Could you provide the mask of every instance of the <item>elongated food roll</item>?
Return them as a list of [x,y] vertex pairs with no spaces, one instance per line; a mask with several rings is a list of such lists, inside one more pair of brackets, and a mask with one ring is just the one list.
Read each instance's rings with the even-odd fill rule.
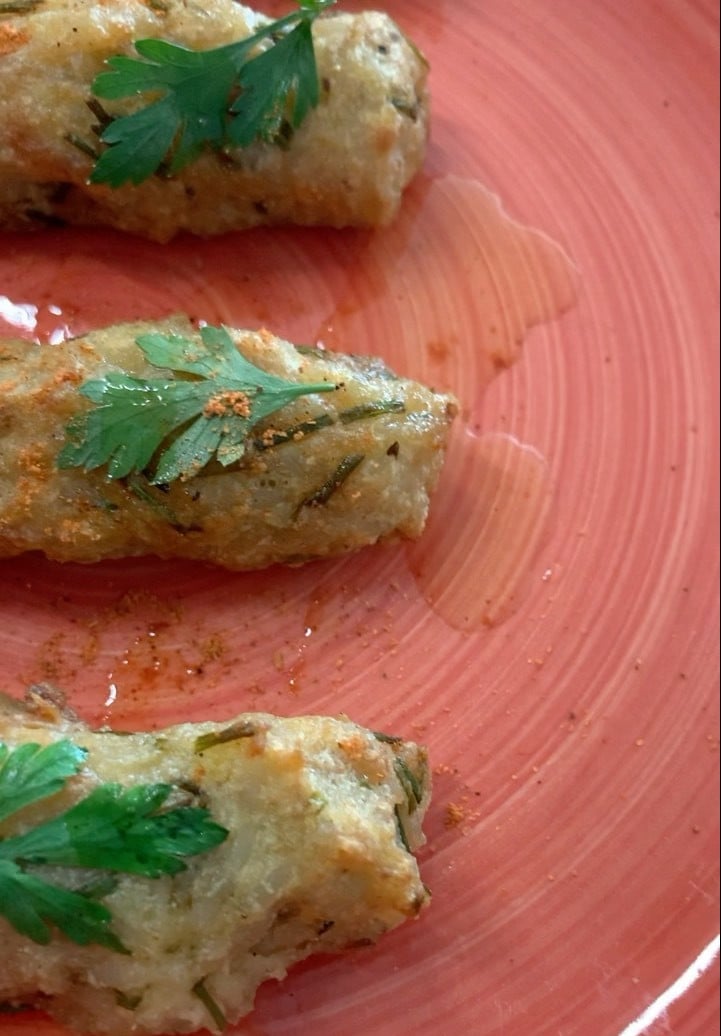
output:
[[[152,3],[130,0],[79,3],[72,0],[12,0],[0,4],[0,227],[17,229],[63,222],[113,226],[163,241],[182,230],[207,235],[267,223],[373,226],[388,222],[397,210],[403,190],[422,163],[427,133],[427,62],[387,15],[376,12],[353,14],[326,12],[313,23],[319,101],[296,130],[284,128],[279,142],[256,141],[246,146],[205,149],[189,164],[170,177],[167,168],[137,184],[89,183],[94,160],[105,149],[99,138],[108,121],[137,110],[138,98],[98,100],[91,87],[109,58],[135,56],[134,42],[150,37],[202,51],[243,40],[269,20],[232,0],[208,0],[200,6],[175,0]],[[157,129],[141,129],[146,141],[153,141],[169,123],[167,113]],[[203,90],[191,88],[191,103],[202,104]]]
[[[55,560],[89,562],[114,557],[148,555],[197,559],[240,570],[337,555],[390,538],[416,538],[423,528],[456,406],[454,398],[393,374],[381,361],[295,346],[263,331],[194,330],[183,317],[162,322],[119,325],[50,347],[18,341],[0,342],[0,558],[38,549]],[[180,434],[166,424],[178,408],[176,392],[189,393],[198,414]],[[266,377],[265,389],[254,396],[239,390],[233,362],[250,361],[250,381]],[[212,456],[200,448],[214,428],[219,446]],[[276,405],[280,407],[254,424],[255,407]],[[163,351],[151,353],[159,368],[149,362],[138,343]],[[215,380],[215,363],[230,371],[229,380]],[[179,463],[165,461],[188,443]],[[126,448],[140,451],[123,466]],[[219,335],[222,361],[213,350]]]
[[[284,719],[264,714],[243,714],[229,723],[185,724],[151,733],[118,734],[90,729],[67,711],[49,689],[35,688],[23,704],[0,695],[0,815],[0,891],[16,879],[28,906],[38,907],[41,943],[17,930],[30,923],[8,895],[0,905],[1,958],[0,1004],[38,1005],[78,1031],[111,1035],[192,1032],[204,1027],[217,1029],[251,1011],[256,988],[267,978],[282,978],[291,964],[310,955],[369,943],[406,919],[416,917],[429,898],[412,851],[424,842],[421,826],[431,790],[425,751],[417,745],[368,731],[347,720],[314,716]],[[123,873],[134,853],[132,825],[115,814],[99,817],[96,833],[77,824],[79,808],[89,814],[107,790],[131,812],[139,810],[140,789],[159,786],[169,795],[165,807],[149,816],[160,828],[145,837],[133,863],[137,873]],[[143,872],[152,853],[162,857],[174,839],[187,847],[189,824],[201,824],[221,833],[210,848],[188,859],[184,870],[152,877]],[[38,844],[52,861],[101,846],[112,824],[116,841],[113,886],[103,889],[93,868],[33,863]],[[114,945],[78,941],[79,918],[99,905],[109,913]],[[57,904],[72,890],[85,896],[74,916],[65,916]],[[174,809],[185,818],[185,828],[167,824]],[[71,776],[59,780],[69,756],[76,759]]]

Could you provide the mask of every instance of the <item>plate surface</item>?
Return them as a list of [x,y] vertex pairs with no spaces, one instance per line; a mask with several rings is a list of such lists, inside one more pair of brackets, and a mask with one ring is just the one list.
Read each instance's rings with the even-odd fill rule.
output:
[[[0,239],[0,333],[48,341],[124,318],[156,317],[182,308],[209,321],[270,328],[290,338],[381,355],[400,371],[457,392],[463,406],[427,532],[418,544],[378,547],[350,559],[236,576],[201,566],[140,560],[81,568],[29,556],[0,563],[0,668],[2,688],[17,695],[32,681],[53,680],[90,722],[143,727],[251,710],[340,713],[429,744],[436,785],[421,868],[435,898],[425,915],[368,950],[300,966],[283,984],[263,987],[253,1016],[233,1030],[248,1036],[487,1036],[707,1034],[718,1026],[718,651],[718,379],[717,20],[712,0],[483,0],[387,0],[386,6],[432,61],[434,116],[429,158],[395,226],[378,234],[283,229],[159,247],[111,233],[62,230]],[[47,1036],[64,1031],[37,1013],[0,1019],[0,1036]]]

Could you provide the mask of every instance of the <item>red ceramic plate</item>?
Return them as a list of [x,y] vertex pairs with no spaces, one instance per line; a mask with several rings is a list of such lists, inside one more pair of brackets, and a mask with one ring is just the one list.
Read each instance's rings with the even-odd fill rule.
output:
[[[435,794],[421,866],[435,898],[426,914],[369,950],[307,964],[261,990],[254,1015],[234,1031],[255,1036],[492,1036],[638,1036],[645,1032],[705,1036],[717,1027],[717,570],[718,428],[716,120],[718,25],[712,0],[483,0],[387,0],[387,8],[430,56],[435,114],[428,160],[394,228],[376,233],[279,230],[155,246],[113,233],[58,230],[31,237],[5,236],[0,251],[1,331],[47,341],[113,321],[184,310],[212,322],[268,326],[290,338],[382,355],[400,371],[456,391],[463,406],[427,533],[418,544],[381,547],[344,560],[247,575],[145,559],[80,568],[30,556],[0,563],[0,668],[4,689],[18,695],[34,680],[55,681],[87,720],[127,728],[261,710],[338,713],[427,742],[435,769]],[[1,1036],[60,1033],[44,1016],[21,1014],[0,1020]]]

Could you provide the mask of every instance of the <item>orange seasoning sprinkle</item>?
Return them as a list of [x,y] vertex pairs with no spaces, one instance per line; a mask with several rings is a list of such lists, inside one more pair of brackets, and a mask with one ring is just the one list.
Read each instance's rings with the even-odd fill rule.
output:
[[22,30],[17,28],[8,22],[2,22],[0,25],[0,56],[9,54],[23,46],[28,42],[28,34]]
[[245,392],[238,390],[226,390],[217,393],[210,398],[204,406],[203,413],[205,417],[224,416],[238,416],[246,419],[250,417],[251,411],[251,401]]
[[65,383],[70,383],[74,385],[81,383],[83,379],[83,375],[80,371],[74,370],[66,369],[64,370],[60,370],[55,373],[53,380],[58,385]]
[[467,817],[466,810],[461,803],[450,802],[446,805],[444,821],[444,826],[449,829],[459,826]]
[[50,464],[46,451],[38,444],[33,444],[19,451],[18,456],[19,467],[29,474],[38,477],[48,474]]
[[261,434],[261,440],[264,446],[269,447],[273,445],[276,434],[278,434],[277,430],[271,427],[263,430]]

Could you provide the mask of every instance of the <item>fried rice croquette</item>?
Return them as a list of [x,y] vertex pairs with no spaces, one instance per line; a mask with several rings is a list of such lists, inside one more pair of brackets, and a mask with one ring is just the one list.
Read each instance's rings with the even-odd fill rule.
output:
[[[115,187],[88,181],[99,145],[98,109],[90,87],[111,56],[134,56],[133,41],[153,37],[195,49],[210,49],[245,38],[268,19],[233,0],[211,0],[201,5],[169,0],[157,4],[131,0],[96,2],[69,0],[19,0],[0,6],[0,228],[18,230],[62,223],[111,226],[163,242],[182,230],[204,236],[265,224],[284,224],[372,227],[388,223],[398,210],[402,193],[423,162],[428,128],[427,62],[387,14],[371,11],[353,14],[332,11],[318,18],[312,25],[321,99],[285,145],[261,142],[220,152],[207,149],[174,176],[155,175],[141,183]],[[104,102],[106,117],[128,114],[138,105],[132,99]]]
[[[59,814],[108,781],[127,787],[158,781],[171,785],[177,801],[199,804],[229,833],[223,843],[189,861],[186,871],[156,878],[120,873],[116,887],[101,900],[111,910],[113,929],[127,953],[96,945],[78,945],[56,930],[45,945],[23,936],[0,914],[1,937],[0,1002],[7,1007],[36,1005],[76,1031],[112,1035],[192,1032],[234,1021],[251,1011],[256,990],[264,980],[282,978],[291,964],[309,956],[375,942],[384,932],[419,914],[429,897],[413,853],[424,841],[421,826],[431,790],[425,750],[412,743],[373,733],[347,720],[316,716],[281,718],[266,714],[243,714],[226,723],[187,723],[146,734],[92,730],[65,709],[56,691],[38,686],[22,702],[0,695],[0,741],[12,750],[21,745],[47,745],[64,738],[88,751],[83,767],[60,792],[21,810],[0,823],[0,838],[8,838]],[[49,876],[54,882],[71,880],[72,867]]]
[[381,541],[417,538],[423,530],[444,457],[450,426],[457,409],[455,398],[394,374],[381,360],[295,346],[267,332],[229,331],[239,351],[256,366],[292,382],[327,383],[334,389],[296,398],[251,429],[242,459],[226,467],[214,459],[193,477],[155,486],[142,471],[125,478],[109,479],[107,468],[58,467],[70,423],[91,406],[79,390],[86,382],[117,371],[141,377],[178,377],[151,367],[135,341],[146,332],[164,332],[200,342],[199,334],[184,317],[157,322],[115,325],[54,346],[0,340],[0,559],[36,550],[57,561],[94,562],[109,558],[149,555],[198,560],[237,570],[337,556]]

